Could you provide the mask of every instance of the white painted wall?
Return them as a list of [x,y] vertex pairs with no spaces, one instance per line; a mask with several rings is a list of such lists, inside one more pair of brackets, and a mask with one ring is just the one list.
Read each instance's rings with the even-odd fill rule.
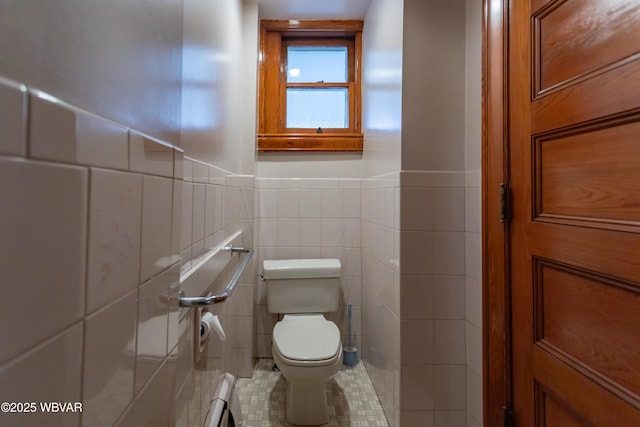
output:
[[465,105],[466,110],[465,119],[465,170],[481,170],[481,163],[482,95],[482,0],[466,0],[466,51],[465,74],[465,86],[466,90]]
[[243,5],[242,26],[242,81],[241,88],[242,104],[240,120],[235,129],[241,131],[240,156],[240,174],[256,174],[255,150],[257,119],[257,95],[259,29],[258,6],[257,0],[242,0]]
[[189,157],[206,162],[233,173],[241,172],[243,139],[242,125],[245,120],[243,113],[245,99],[243,95],[243,74],[244,58],[237,53],[242,51],[244,38],[243,29],[243,9],[240,1],[214,2],[199,0],[185,0],[183,18],[183,89],[182,106],[183,128],[182,136],[185,153]]
[[368,178],[400,171],[401,137],[402,118],[403,44],[402,32],[403,24],[403,0],[374,0],[366,16],[363,37],[363,127],[364,136],[363,177]]
[[264,19],[362,19],[367,11],[371,0],[334,0],[312,1],[270,0],[259,0],[260,12],[260,16]]
[[402,169],[416,171],[464,171],[465,106],[465,1],[415,0],[404,0],[404,40],[402,110]]
[[182,34],[182,2],[149,0],[133,1],[68,0],[63,2],[8,0],[0,2],[0,75],[49,93],[71,104],[176,145],[180,143],[180,133]]

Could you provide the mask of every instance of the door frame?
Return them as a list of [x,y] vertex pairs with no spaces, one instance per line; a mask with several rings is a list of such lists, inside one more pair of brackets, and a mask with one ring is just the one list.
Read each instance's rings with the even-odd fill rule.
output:
[[510,286],[509,259],[510,250],[508,208],[507,202],[507,219],[501,222],[502,207],[501,184],[506,185],[508,201],[509,175],[509,147],[508,74],[509,0],[483,0],[482,105],[482,236],[483,364],[483,410],[484,425],[488,427],[504,425],[504,408],[511,409],[512,401]]

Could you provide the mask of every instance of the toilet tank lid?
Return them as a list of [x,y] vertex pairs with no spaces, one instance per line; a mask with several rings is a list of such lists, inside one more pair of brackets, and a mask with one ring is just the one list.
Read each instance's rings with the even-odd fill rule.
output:
[[291,259],[287,260],[267,260],[263,261],[263,276],[265,280],[276,279],[322,278],[340,277],[341,273],[341,267],[340,260],[336,259]]

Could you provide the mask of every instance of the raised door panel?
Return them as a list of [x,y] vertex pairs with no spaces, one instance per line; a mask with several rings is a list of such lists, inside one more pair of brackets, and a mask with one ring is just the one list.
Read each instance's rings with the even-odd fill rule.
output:
[[[638,35],[637,31],[640,24],[640,2],[626,0],[567,0],[557,1],[534,16],[534,73],[535,91],[538,95],[553,89],[557,89],[597,73],[604,72],[627,61],[637,59],[639,48],[637,41]],[[611,22],[615,22],[615,28],[611,27]]]

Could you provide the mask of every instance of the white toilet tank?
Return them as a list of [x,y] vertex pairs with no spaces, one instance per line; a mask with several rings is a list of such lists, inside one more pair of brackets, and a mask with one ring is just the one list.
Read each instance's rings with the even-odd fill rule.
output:
[[336,311],[339,304],[341,265],[339,259],[293,259],[289,260],[264,260],[263,265],[263,277],[266,283],[267,291],[267,306],[270,313],[320,313]]

